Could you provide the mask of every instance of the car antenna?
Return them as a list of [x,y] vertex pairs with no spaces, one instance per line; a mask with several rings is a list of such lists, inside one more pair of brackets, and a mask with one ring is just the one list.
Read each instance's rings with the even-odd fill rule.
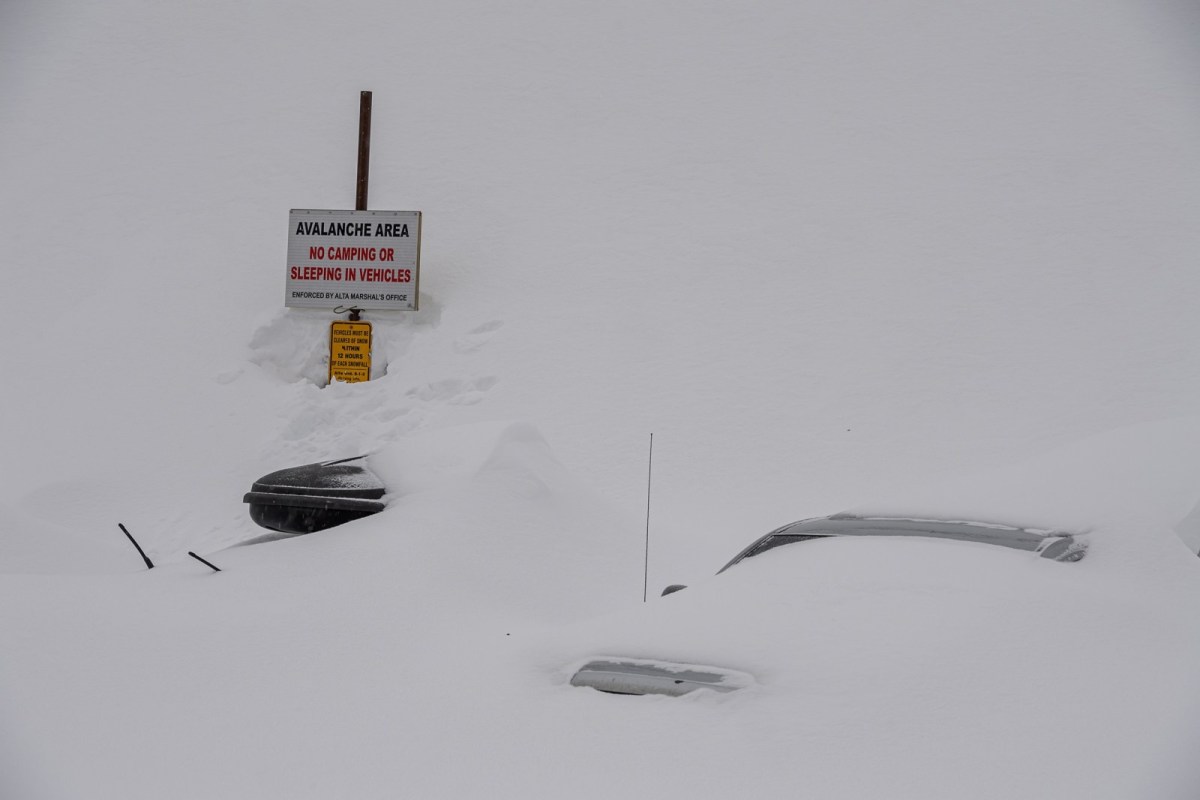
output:
[[648,588],[648,569],[650,534],[650,509],[652,478],[653,433],[650,433],[649,445],[647,491],[646,520],[644,558],[644,576],[643,603],[647,602]]

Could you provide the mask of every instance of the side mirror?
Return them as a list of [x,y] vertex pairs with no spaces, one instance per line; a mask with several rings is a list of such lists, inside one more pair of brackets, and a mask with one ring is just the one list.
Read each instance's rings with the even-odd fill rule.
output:
[[660,596],[665,596],[682,590],[687,588],[687,585],[677,584],[672,584],[663,589]]

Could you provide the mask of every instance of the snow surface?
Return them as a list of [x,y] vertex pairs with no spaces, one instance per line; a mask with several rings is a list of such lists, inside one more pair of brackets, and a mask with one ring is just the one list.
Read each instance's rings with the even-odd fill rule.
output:
[[[1200,575],[1200,362],[1194,318],[1200,295],[1200,95],[1195,6],[1180,0],[941,2],[528,2],[175,4],[9,0],[0,6],[0,254],[6,285],[1,432],[11,457],[0,484],[0,798],[702,796],[1195,798],[1198,794]],[[374,90],[371,207],[425,211],[421,311],[367,314],[375,326],[375,381],[323,387],[329,313],[282,309],[287,209],[352,206],[358,91]],[[1079,565],[1039,564],[1008,553],[860,542],[772,561],[805,577],[796,596],[716,569],[754,537],[785,522],[847,508],[1089,530],[1093,548]],[[240,500],[256,477],[283,467],[364,453],[391,487],[387,512],[323,534],[262,543]],[[754,674],[760,687],[723,698],[612,698],[567,687],[568,666],[597,654],[713,662]],[[655,434],[649,589],[690,582],[689,591],[642,606],[648,435]],[[791,635],[766,636],[796,603],[814,606]],[[125,523],[160,567],[148,573],[116,524]],[[1038,626],[1060,608],[1072,610],[1069,629]],[[191,549],[224,568],[216,575],[186,556]]]

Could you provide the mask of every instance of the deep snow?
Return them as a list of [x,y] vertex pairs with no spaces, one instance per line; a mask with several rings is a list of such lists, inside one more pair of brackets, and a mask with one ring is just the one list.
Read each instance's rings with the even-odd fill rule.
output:
[[[600,612],[641,605],[648,434],[655,433],[649,584],[700,583],[754,536],[787,521],[849,507],[965,514],[1108,530],[1082,581],[1161,587],[1129,617],[1185,636],[1174,614],[1196,618],[1189,549],[1200,549],[1192,421],[1200,396],[1194,317],[1200,286],[1200,150],[1194,8],[1166,1],[964,3],[489,2],[183,5],[14,0],[0,6],[0,231],[6,290],[2,435],[11,458],[0,482],[0,638],[0,772],[14,796],[211,797],[389,796],[406,775],[413,796],[528,796],[540,787],[630,794],[784,793],[792,773],[715,773],[688,746],[711,758],[741,734],[756,742],[786,722],[752,703],[606,704],[561,686],[565,660],[586,654],[554,643]],[[374,313],[377,381],[321,388],[327,313],[281,309],[287,209],[352,206],[358,91],[375,91],[371,206],[425,211],[421,312]],[[331,534],[239,548],[258,534],[239,499],[257,476],[284,466],[372,451],[399,488],[384,516]],[[814,790],[826,797],[863,795],[836,778],[865,751],[851,725]],[[581,766],[607,743],[635,761],[618,775]],[[134,531],[161,568],[147,575],[116,524]],[[1164,752],[1161,785],[1195,786]],[[496,686],[457,693],[481,660]],[[215,577],[184,555],[191,549],[229,568]]]

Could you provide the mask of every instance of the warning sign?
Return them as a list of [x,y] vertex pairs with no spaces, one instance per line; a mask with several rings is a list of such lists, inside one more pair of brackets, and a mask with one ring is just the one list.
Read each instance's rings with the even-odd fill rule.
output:
[[420,211],[351,211],[294,209],[290,211],[285,306],[305,308],[418,309],[421,225],[422,215]]
[[352,382],[370,381],[372,331],[371,324],[367,322],[334,321],[331,325],[329,381]]

